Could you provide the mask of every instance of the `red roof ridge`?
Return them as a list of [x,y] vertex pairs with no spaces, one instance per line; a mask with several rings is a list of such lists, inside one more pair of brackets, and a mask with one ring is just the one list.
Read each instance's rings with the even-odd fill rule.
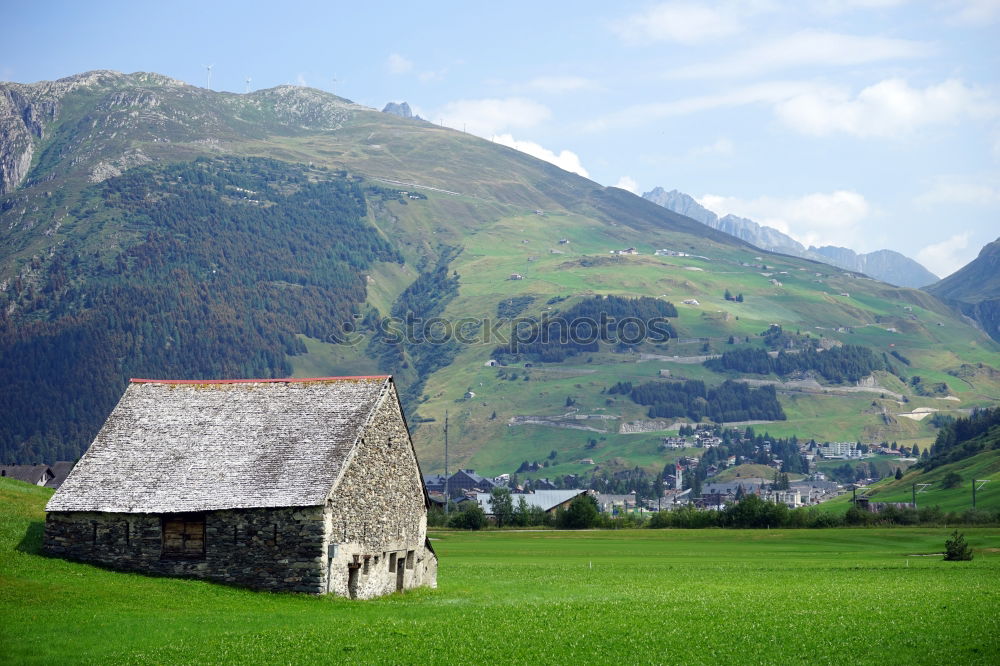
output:
[[292,383],[361,380],[382,380],[389,379],[391,375],[364,375],[360,376],[342,376],[307,378],[270,378],[248,379],[165,379],[131,378],[129,383],[138,384],[150,383],[165,384],[225,384],[248,383]]

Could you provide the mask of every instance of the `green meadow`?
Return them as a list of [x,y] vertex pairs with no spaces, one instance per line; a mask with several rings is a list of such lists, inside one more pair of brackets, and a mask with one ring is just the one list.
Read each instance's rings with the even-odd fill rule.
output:
[[492,663],[816,663],[887,664],[994,663],[1000,647],[1000,529],[966,529],[965,533],[976,554],[973,562],[944,562],[939,555],[948,532],[944,529],[724,530],[624,530],[620,531],[432,533],[440,560],[439,589],[405,593],[367,602],[286,594],[261,593],[200,582],[125,574],[39,555],[43,506],[50,492],[4,479],[0,485],[0,661],[7,663]]

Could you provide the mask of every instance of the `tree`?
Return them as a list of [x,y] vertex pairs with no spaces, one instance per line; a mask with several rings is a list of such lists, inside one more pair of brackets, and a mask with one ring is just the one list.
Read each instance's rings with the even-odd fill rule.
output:
[[736,302],[740,302],[740,303],[744,302],[744,297],[742,293],[740,293],[735,297]]
[[491,491],[491,504],[493,516],[497,526],[501,527],[512,524],[514,518],[514,511],[512,497],[509,489],[504,487],[494,487]]
[[729,289],[726,289],[724,293],[724,299],[727,301],[731,301],[735,299]]
[[945,544],[946,550],[944,560],[951,561],[971,561],[973,557],[972,549],[967,543],[963,535],[956,530],[953,533],[951,538],[946,540]]
[[898,480],[902,479],[903,475],[900,467],[897,467],[894,476],[895,479]]
[[599,519],[598,507],[595,499],[588,494],[581,494],[572,500],[568,508],[559,514],[558,527],[565,529],[585,529],[593,527]]
[[461,510],[457,513],[453,515],[449,522],[449,526],[455,528],[473,530],[479,530],[486,525],[486,517],[484,512],[480,506],[474,501],[462,502]]
[[945,489],[952,489],[961,485],[962,477],[956,472],[952,471],[945,475],[941,483],[941,487]]

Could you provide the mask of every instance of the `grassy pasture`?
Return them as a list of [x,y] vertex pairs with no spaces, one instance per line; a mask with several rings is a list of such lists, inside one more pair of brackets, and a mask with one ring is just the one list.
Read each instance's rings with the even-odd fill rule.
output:
[[995,584],[1000,570],[1000,529],[970,529],[965,532],[976,553],[974,562],[954,563],[917,555],[940,552],[947,532],[942,529],[624,531],[441,533],[433,535],[440,560],[440,587],[366,602],[254,592],[199,582],[124,574],[38,555],[42,509],[49,492],[4,479],[0,483],[0,642],[5,663],[480,663],[577,663],[584,659],[600,663],[991,663],[1000,649],[1000,591]]

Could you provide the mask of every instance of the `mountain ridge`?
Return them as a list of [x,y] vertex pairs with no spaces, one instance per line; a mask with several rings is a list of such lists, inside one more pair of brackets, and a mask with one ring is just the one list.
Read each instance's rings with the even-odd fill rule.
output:
[[848,248],[829,246],[807,248],[793,238],[774,228],[760,225],[752,220],[729,214],[721,218],[688,195],[677,190],[665,191],[661,186],[641,195],[648,200],[697,220],[710,227],[724,231],[762,249],[812,259],[841,268],[866,274],[894,285],[918,288],[934,282],[939,279],[917,262],[895,251],[885,249],[867,253],[858,253]]

